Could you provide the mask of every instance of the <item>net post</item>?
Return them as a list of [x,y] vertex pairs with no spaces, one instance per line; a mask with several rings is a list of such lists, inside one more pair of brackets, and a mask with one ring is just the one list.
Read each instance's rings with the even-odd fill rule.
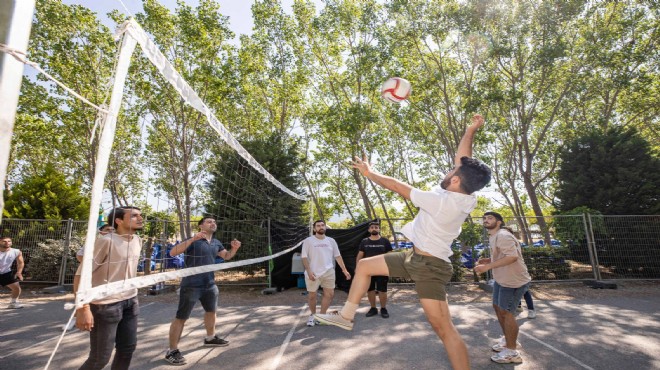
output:
[[[0,225],[2,221],[2,216],[4,205],[4,194],[11,141],[24,68],[24,64],[7,53],[1,53],[0,58],[0,106]],[[26,53],[28,45],[35,6],[35,0],[2,0],[0,4],[0,37],[0,43],[4,44],[13,49]]]

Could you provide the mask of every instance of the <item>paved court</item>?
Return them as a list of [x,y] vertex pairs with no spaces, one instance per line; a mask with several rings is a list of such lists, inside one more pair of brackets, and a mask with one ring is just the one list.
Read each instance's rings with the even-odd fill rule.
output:
[[[354,330],[350,332],[334,327],[320,326],[309,328],[305,326],[307,314],[302,296],[300,301],[278,306],[256,305],[240,306],[222,302],[218,317],[219,334],[231,342],[229,347],[205,348],[200,345],[204,334],[201,308],[196,308],[184,331],[180,347],[189,363],[179,368],[204,369],[384,369],[450,369],[444,350],[424,318],[421,308],[413,303],[390,305],[391,318],[364,317],[367,307],[360,308]],[[524,363],[516,366],[496,364],[490,361],[490,345],[501,333],[488,303],[452,304],[451,309],[455,324],[468,344],[473,369],[656,369],[660,368],[660,297],[642,298],[622,298],[584,301],[537,301],[538,318],[534,320],[520,318]],[[43,369],[61,333],[61,326],[71,312],[63,310],[62,301],[28,301],[26,308],[18,310],[2,309],[0,321],[0,369]],[[176,296],[170,302],[142,300],[139,329],[139,345],[133,360],[133,369],[167,369],[176,368],[163,360],[169,325],[176,309]],[[88,334],[75,330],[66,334],[49,369],[77,369],[87,357]],[[346,295],[342,293],[335,298],[336,303],[343,302]]]

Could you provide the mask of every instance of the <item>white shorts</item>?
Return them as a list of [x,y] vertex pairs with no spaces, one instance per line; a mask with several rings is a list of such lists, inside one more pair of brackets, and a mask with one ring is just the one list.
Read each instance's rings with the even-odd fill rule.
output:
[[320,276],[317,276],[314,281],[311,280],[305,275],[306,288],[308,292],[315,292],[320,288],[318,287],[333,289],[335,288],[335,272],[334,268],[330,269]]

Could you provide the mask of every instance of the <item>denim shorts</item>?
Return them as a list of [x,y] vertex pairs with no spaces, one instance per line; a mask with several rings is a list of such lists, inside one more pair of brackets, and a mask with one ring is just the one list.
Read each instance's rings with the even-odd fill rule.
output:
[[195,287],[180,287],[180,296],[179,303],[176,315],[176,319],[186,320],[189,318],[193,308],[197,301],[200,301],[205,312],[216,312],[219,293],[218,287],[215,285],[203,288]]
[[496,282],[494,282],[493,291],[493,304],[505,310],[515,314],[517,308],[520,303],[522,298],[525,293],[529,288],[529,283],[517,288],[512,288],[504,287],[500,285]]

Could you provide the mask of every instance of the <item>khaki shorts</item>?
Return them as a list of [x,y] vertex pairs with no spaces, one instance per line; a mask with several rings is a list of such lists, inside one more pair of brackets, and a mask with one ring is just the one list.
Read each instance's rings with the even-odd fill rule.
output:
[[451,279],[453,271],[452,264],[436,257],[422,255],[414,253],[413,249],[403,252],[386,253],[384,257],[389,270],[389,276],[394,277],[401,277],[415,281],[416,290],[420,299],[430,299],[446,301],[446,286]]
[[327,271],[321,276],[316,277],[315,281],[310,280],[305,274],[306,288],[308,292],[316,292],[320,287],[324,288],[333,289],[335,288],[335,272],[334,268]]

